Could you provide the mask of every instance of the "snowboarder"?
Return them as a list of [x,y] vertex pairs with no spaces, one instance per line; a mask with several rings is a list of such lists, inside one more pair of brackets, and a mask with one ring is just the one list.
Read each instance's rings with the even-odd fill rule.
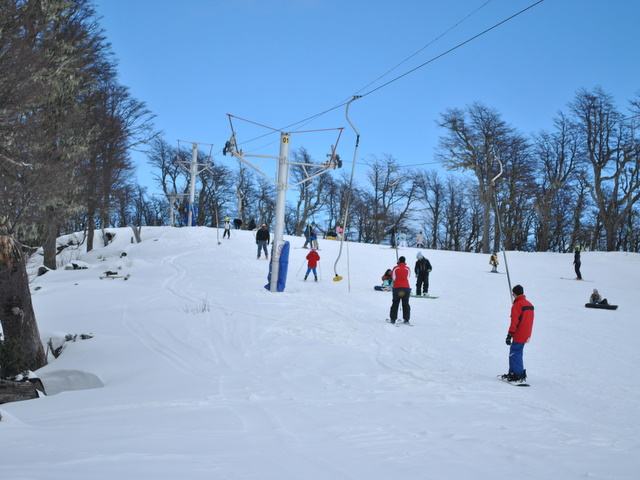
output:
[[597,289],[594,289],[593,292],[590,297],[589,303],[594,304],[608,305],[608,301],[605,297],[603,300]]
[[230,231],[231,225],[229,217],[225,217],[223,238],[224,240],[225,236],[230,239]]
[[489,263],[492,267],[491,273],[498,273],[497,268],[498,264],[499,264],[498,260],[498,256],[496,251],[493,251],[489,261]]
[[386,288],[391,289],[393,286],[392,271],[391,269],[387,269],[383,276],[381,277],[382,281],[382,286]]
[[582,280],[581,271],[580,273],[581,264],[580,251],[580,247],[576,246],[574,250],[574,260],[573,262],[576,275],[576,280]]
[[514,299],[511,309],[510,320],[510,325],[505,342],[510,347],[509,358],[509,370],[507,374],[502,375],[502,378],[513,383],[525,383],[526,379],[526,372],[523,361],[523,350],[525,345],[531,337],[534,320],[534,307],[526,298],[523,287],[520,284],[513,287],[512,292]]
[[429,288],[429,274],[432,270],[432,266],[427,258],[425,258],[421,252],[417,252],[417,260],[414,268],[414,272],[416,276],[416,293],[418,296],[423,295],[427,296]]
[[265,256],[267,260],[269,258],[267,249],[267,245],[269,245],[270,241],[270,235],[269,231],[266,227],[266,224],[262,224],[261,228],[256,232],[256,244],[258,245],[257,254],[257,258],[259,259],[261,255],[261,250],[264,250]]
[[411,273],[411,269],[405,263],[406,260],[404,256],[400,256],[397,265],[393,268],[391,277],[393,281],[392,302],[390,310],[390,323],[395,324],[398,314],[399,303],[402,302],[402,310],[404,323],[409,325],[410,317],[410,309],[409,300],[411,290],[409,280]]
[[318,279],[316,268],[320,259],[320,257],[315,247],[312,247],[310,252],[307,254],[306,258],[308,262],[308,266],[304,279],[306,281],[310,272],[313,271],[314,277],[317,283]]

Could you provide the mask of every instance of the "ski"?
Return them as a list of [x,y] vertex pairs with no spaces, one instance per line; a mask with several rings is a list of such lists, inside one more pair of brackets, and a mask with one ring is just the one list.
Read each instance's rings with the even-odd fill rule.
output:
[[586,282],[593,282],[595,281],[589,280],[573,278],[561,277],[559,278],[566,280],[570,280]]
[[395,322],[391,322],[391,320],[390,319],[386,319],[385,321],[397,327],[402,326],[406,326],[413,327],[414,325],[408,322],[404,323],[406,322],[399,320]]
[[415,298],[433,299],[437,299],[440,297],[436,296],[432,296],[426,295],[427,296],[421,295],[410,295],[410,297]]
[[531,386],[527,383],[517,383],[511,382],[504,378],[502,378],[502,375],[497,375],[497,378],[502,381],[511,385],[519,387],[529,387]]

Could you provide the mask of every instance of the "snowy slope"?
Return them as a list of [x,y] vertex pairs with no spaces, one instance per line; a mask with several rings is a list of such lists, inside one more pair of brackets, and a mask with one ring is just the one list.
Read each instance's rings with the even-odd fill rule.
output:
[[[304,238],[288,238],[292,243],[287,289],[282,294],[265,291],[268,262],[256,259],[253,233],[233,230],[230,241],[211,228],[175,229],[161,227],[142,229],[143,243],[131,244],[131,230],[119,229],[112,245],[77,256],[91,268],[84,270],[57,270],[35,279],[31,291],[43,340],[88,332],[95,337],[68,343],[62,355],[37,372],[51,394],[39,399],[0,406],[0,479],[37,479],[319,479],[462,479],[553,478],[636,479],[640,470],[640,384],[637,380],[640,297],[637,292],[640,267],[639,254],[586,252],[582,256],[584,282],[561,279],[573,277],[571,254],[507,252],[512,285],[520,282],[537,310],[533,339],[524,352],[531,388],[515,388],[495,379],[507,370],[508,348],[504,343],[510,306],[507,275],[489,274],[488,255],[422,250],[433,265],[430,292],[440,299],[411,299],[413,328],[387,325],[391,294],[372,290],[385,269],[395,265],[396,251],[376,245],[345,244],[336,270],[345,280],[332,282],[340,242],[321,240],[320,282],[304,281]],[[590,310],[583,307],[594,287],[620,307],[617,311]],[[132,275],[128,281],[98,279],[107,269]],[[412,266],[418,249],[406,248],[400,251]]]

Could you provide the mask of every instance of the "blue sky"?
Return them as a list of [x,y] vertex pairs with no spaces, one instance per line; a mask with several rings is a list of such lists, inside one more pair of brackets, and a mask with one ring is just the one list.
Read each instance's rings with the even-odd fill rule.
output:
[[[231,132],[227,113],[276,129],[315,130],[345,127],[337,151],[349,163],[354,155],[355,134],[346,121],[344,107],[333,109],[356,94],[365,95],[350,106],[350,118],[361,134],[357,170],[360,175],[373,156],[392,155],[401,165],[438,168],[433,159],[439,137],[445,133],[434,123],[447,108],[463,108],[476,100],[500,112],[505,120],[525,134],[553,127],[553,117],[571,101],[578,89],[600,86],[613,95],[622,111],[640,90],[639,34],[640,2],[621,0],[547,0],[471,42],[386,86],[381,86],[532,5],[537,0],[413,0],[409,1],[313,0],[95,0],[98,14],[119,64],[120,80],[157,115],[156,128],[164,131],[164,139],[176,147],[179,140],[213,145],[214,160],[235,168],[236,161],[220,152]],[[233,120],[238,140],[246,153],[278,155],[278,137],[273,135],[250,141],[272,130]],[[336,130],[326,132],[294,134],[291,149],[305,147],[315,160],[324,160],[336,138]],[[144,155],[136,154],[139,180],[154,192]],[[297,122],[329,110],[326,114],[301,124]]]

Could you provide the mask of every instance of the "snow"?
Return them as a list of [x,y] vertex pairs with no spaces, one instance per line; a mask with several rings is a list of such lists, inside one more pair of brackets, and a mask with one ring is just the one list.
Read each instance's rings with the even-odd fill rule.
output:
[[[0,476],[3,480],[52,479],[315,479],[552,479],[636,479],[640,470],[638,348],[640,297],[637,293],[640,254],[587,252],[582,255],[584,282],[560,278],[573,278],[572,254],[506,252],[512,286],[520,282],[537,310],[533,337],[523,353],[531,388],[515,388],[495,378],[508,369],[508,348],[504,342],[509,322],[510,299],[507,274],[489,274],[488,255],[420,249],[433,264],[430,293],[440,299],[410,299],[413,328],[387,325],[391,294],[372,290],[385,270],[396,263],[396,251],[379,246],[345,243],[335,271],[345,279],[332,282],[340,242],[320,239],[320,282],[304,281],[304,237],[286,237],[292,243],[287,289],[279,294],[265,290],[268,261],[256,259],[253,232],[232,230],[232,238],[222,240],[215,228],[143,228],[141,244],[131,243],[131,230],[117,228],[114,243],[86,254],[69,248],[62,253],[88,267],[82,270],[57,269],[34,279],[31,291],[42,339],[59,344],[66,335],[92,334],[93,338],[66,342],[62,354],[37,372],[50,395],[0,406]],[[614,311],[583,308],[594,287],[620,308]],[[412,267],[419,249],[402,248],[400,252]],[[107,270],[131,275],[130,279],[98,279]],[[498,271],[505,272],[502,254]]]

